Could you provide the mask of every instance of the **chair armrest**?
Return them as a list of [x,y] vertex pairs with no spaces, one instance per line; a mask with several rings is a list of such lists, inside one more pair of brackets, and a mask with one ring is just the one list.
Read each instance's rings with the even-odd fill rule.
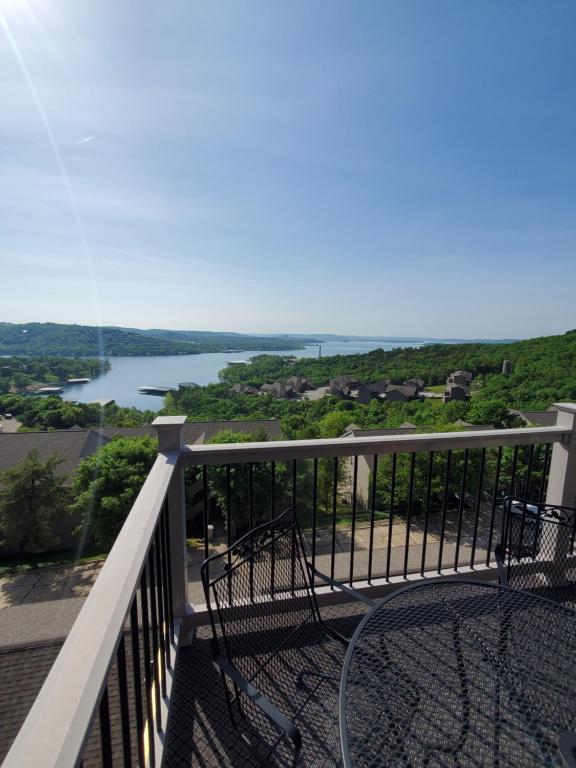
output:
[[370,607],[374,607],[377,603],[364,595],[358,591],[339,581],[335,580],[312,567],[310,563],[307,563],[312,576],[318,577],[327,583],[342,591],[351,597],[365,604]]
[[500,543],[496,545],[494,552],[496,560],[499,579],[500,584],[505,587],[509,587],[507,568],[505,564],[504,558],[504,554],[503,549]]
[[293,743],[297,756],[300,751],[302,743],[300,732],[293,722],[287,718],[284,714],[246,679],[241,674],[225,657],[220,656],[215,659],[215,662],[223,674],[227,676],[234,684],[237,688],[241,690],[252,703],[257,706],[280,731],[284,732]]

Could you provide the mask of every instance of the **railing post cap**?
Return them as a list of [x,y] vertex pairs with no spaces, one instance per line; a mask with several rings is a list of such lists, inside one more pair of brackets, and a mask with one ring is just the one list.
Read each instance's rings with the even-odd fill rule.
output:
[[180,451],[182,444],[181,438],[182,428],[186,421],[186,416],[162,416],[157,418],[152,422],[152,426],[156,429],[158,436],[158,448],[159,452],[170,451]]
[[559,411],[575,414],[576,416],[576,403],[554,403],[553,408]]
[[161,417],[156,417],[152,423],[152,426],[157,429],[165,427],[174,427],[183,425],[186,421],[187,416],[159,416]]

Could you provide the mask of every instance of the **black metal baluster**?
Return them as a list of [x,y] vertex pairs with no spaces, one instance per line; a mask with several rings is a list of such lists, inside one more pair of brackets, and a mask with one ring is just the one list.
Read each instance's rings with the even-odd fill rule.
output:
[[254,467],[252,463],[249,463],[248,467],[249,479],[248,513],[248,526],[249,530],[252,530],[254,526]]
[[318,472],[318,459],[313,459],[313,503],[312,534],[312,557],[311,562],[313,571],[315,570],[316,564],[316,546],[317,524],[317,494]]
[[490,564],[493,540],[493,536],[495,524],[495,517],[498,504],[498,499],[503,449],[501,445],[498,450],[494,485],[491,514],[487,549],[486,566]]
[[131,746],[130,721],[128,687],[126,666],[125,645],[124,634],[121,634],[120,641],[116,653],[119,691],[123,750],[123,759],[125,768],[131,768]]
[[[276,465],[273,460],[271,463],[271,519],[275,520],[276,492]],[[271,552],[271,593],[274,597],[275,589],[275,539],[272,537]]]
[[209,496],[208,491],[208,487],[207,466],[203,464],[202,469],[203,497],[203,512],[204,534],[204,553],[206,559],[209,555],[208,519],[208,500]]
[[385,577],[388,581],[390,577],[391,553],[392,545],[393,523],[396,479],[397,459],[397,455],[395,452],[392,456],[391,478],[390,495],[390,502],[388,528],[387,556]]
[[137,730],[138,760],[140,766],[146,765],[144,737],[144,721],[142,705],[141,670],[139,630],[137,601],[136,596],[133,599],[130,611],[131,642],[132,644],[132,659],[134,690],[135,706]]
[[415,468],[416,455],[414,452],[410,454],[410,471],[408,497],[408,505],[406,521],[405,549],[404,556],[403,576],[406,578],[408,569],[409,551],[409,540],[411,529],[413,499]]
[[146,726],[148,733],[148,741],[150,765],[155,766],[154,729],[154,713],[152,672],[150,651],[149,621],[146,566],[142,572],[140,583],[140,590],[142,609],[143,654],[144,658],[147,721]]
[[160,554],[160,542],[159,525],[157,527],[154,538],[154,546],[156,574],[156,584],[159,631],[159,638],[161,674],[161,688],[163,697],[167,696],[166,687],[166,658],[165,637],[164,633],[165,627],[165,622],[164,599],[163,589],[162,568]]
[[465,448],[464,453],[464,460],[460,493],[459,514],[457,536],[454,563],[454,570],[457,570],[459,561],[459,552],[461,539],[463,520],[465,497],[466,487],[469,450]]
[[104,768],[109,768],[113,765],[112,758],[112,748],[108,691],[108,687],[106,684],[101,698],[99,707],[100,733],[102,764]]
[[[332,529],[331,554],[331,578],[334,579],[335,569],[335,559],[336,537],[336,527],[337,505],[338,477],[338,457],[334,457],[334,461],[333,480]],[[335,588],[331,586],[331,591]]]
[[[225,490],[226,496],[226,516],[227,538],[227,547],[229,548],[232,544],[231,521],[231,467],[227,463],[226,468]],[[229,554],[229,564],[231,564],[230,553]]]
[[470,563],[470,567],[473,568],[474,564],[476,550],[478,531],[482,489],[486,454],[486,448],[482,448],[481,453],[479,473],[476,497],[475,502],[475,517],[473,535],[472,547]]
[[292,511],[291,520],[292,524],[291,545],[291,592],[294,596],[295,578],[295,560],[296,538],[296,530],[294,524],[296,520],[297,479],[297,461],[293,459],[292,464]]
[[353,582],[354,566],[355,531],[356,525],[357,495],[358,456],[354,456],[353,473],[352,507],[351,539],[350,550],[350,560],[349,583],[351,587]]
[[530,498],[530,488],[531,478],[533,466],[534,450],[535,446],[531,443],[529,450],[528,464],[527,468],[526,479],[523,496],[523,498],[529,500]]
[[153,544],[152,542],[148,555],[147,562],[149,579],[151,618],[152,640],[152,670],[154,678],[155,709],[156,721],[156,727],[159,733],[162,726],[160,701],[161,683],[161,677],[162,677],[159,660],[158,626],[157,613],[156,588],[155,568],[154,563]]
[[173,596],[172,584],[171,555],[170,526],[170,511],[169,506],[166,502],[163,516],[165,531],[166,560],[167,564],[168,603],[169,614],[170,636],[171,641],[173,644],[175,640],[174,633]]
[[428,472],[427,478],[426,497],[425,508],[424,531],[421,564],[421,573],[423,576],[425,569],[426,555],[429,520],[430,505],[431,489],[434,457],[434,453],[432,450],[429,455]]
[[438,572],[440,575],[442,568],[442,562],[444,545],[447,510],[450,481],[451,459],[452,452],[448,449],[446,456],[446,462],[442,510],[440,537],[438,563]]
[[273,520],[276,515],[276,465],[273,460],[271,463],[271,519]]
[[[248,469],[249,480],[248,487],[248,527],[249,531],[253,531],[254,523],[253,515],[254,511],[254,481],[253,464],[249,462]],[[251,557],[249,563],[249,582],[250,600],[254,601],[254,564],[253,557]]]
[[510,495],[514,496],[518,494],[516,494],[514,488],[516,478],[517,462],[518,456],[519,446],[514,446],[513,459],[511,471],[510,484]]
[[368,583],[371,583],[373,558],[374,540],[375,514],[377,488],[376,487],[378,457],[376,453],[373,458],[372,480],[371,497],[370,531],[368,559]]
[[164,606],[164,619],[163,623],[164,633],[164,639],[166,658],[166,662],[167,668],[171,668],[171,658],[170,635],[169,629],[170,625],[170,608],[169,606],[170,598],[168,586],[169,578],[169,565],[166,558],[165,526],[164,521],[165,509],[163,511],[159,522],[160,538],[160,544],[162,568],[162,583]]
[[550,457],[550,449],[551,445],[549,443],[545,445],[545,448],[542,469],[542,473],[540,486],[539,499],[539,503],[543,503],[545,496],[545,491],[546,487],[549,468],[548,466]]

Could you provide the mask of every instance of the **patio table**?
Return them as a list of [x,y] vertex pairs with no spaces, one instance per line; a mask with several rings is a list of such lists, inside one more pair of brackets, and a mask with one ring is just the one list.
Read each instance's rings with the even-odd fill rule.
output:
[[570,733],[576,731],[576,611],[530,594],[490,584],[466,581],[436,581],[404,588],[383,601],[363,618],[351,641],[343,668],[340,693],[340,732],[344,765],[356,768],[367,766],[426,766],[430,768],[476,766],[565,766],[558,747],[560,736],[568,744]]

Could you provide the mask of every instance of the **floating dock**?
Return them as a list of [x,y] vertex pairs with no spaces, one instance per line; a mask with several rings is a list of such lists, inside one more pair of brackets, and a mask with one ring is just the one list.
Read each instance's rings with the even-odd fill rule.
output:
[[89,378],[73,378],[67,380],[67,384],[71,385],[78,384],[88,383],[92,380]]
[[155,386],[142,386],[138,388],[138,392],[142,394],[154,395],[159,396],[163,396],[171,392],[175,391],[175,387]]
[[34,391],[34,394],[47,395],[54,395],[62,393],[65,389],[63,387],[59,387],[53,386],[55,387],[45,386],[47,387],[42,387]]

